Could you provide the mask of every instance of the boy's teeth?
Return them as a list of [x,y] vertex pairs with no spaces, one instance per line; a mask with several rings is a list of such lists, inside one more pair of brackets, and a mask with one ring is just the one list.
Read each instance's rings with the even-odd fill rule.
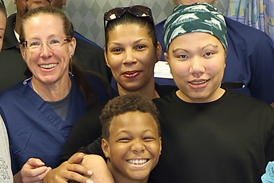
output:
[[147,160],[145,159],[138,159],[140,160],[134,159],[136,160],[128,160],[129,163],[134,164],[138,164],[136,165],[140,164],[143,164],[147,162]]

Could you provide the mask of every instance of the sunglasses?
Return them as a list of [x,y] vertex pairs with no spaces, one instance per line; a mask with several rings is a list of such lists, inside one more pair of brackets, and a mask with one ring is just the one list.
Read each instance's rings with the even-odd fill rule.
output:
[[145,6],[139,5],[134,5],[136,6],[124,7],[120,7],[114,8],[108,11],[104,14],[104,27],[106,27],[106,22],[112,21],[118,19],[119,19],[127,12],[136,17],[141,18],[148,18],[154,23],[152,15],[151,9]]

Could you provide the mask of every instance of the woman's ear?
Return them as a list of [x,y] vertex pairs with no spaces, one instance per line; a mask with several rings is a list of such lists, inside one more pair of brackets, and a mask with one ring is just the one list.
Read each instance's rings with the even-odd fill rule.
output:
[[104,49],[104,53],[105,61],[108,67],[109,67],[109,62],[107,56],[107,51],[105,46]]
[[159,61],[161,57],[162,49],[162,48],[159,42],[157,42],[157,49],[156,47],[157,55],[157,60]]
[[70,51],[69,49],[70,57],[72,55],[73,56],[75,52],[76,46],[77,43],[75,38],[73,37],[69,43],[70,47],[69,46]]
[[110,155],[109,149],[109,145],[106,139],[102,139],[101,143],[101,147],[104,153],[106,158],[109,158],[109,153]]
[[19,44],[20,51],[22,56],[23,60],[26,61],[26,55],[25,50],[26,48],[21,44]]
[[169,63],[169,57],[167,52],[164,53],[165,60]]

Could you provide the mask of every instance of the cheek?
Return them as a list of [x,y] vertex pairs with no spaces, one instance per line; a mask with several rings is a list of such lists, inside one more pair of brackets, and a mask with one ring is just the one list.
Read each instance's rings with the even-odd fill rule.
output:
[[189,73],[190,65],[188,63],[184,62],[181,62],[178,61],[174,62],[169,62],[170,67],[171,71],[171,72],[173,75],[173,77],[183,77],[189,75]]
[[116,69],[119,69],[122,65],[123,60],[122,56],[109,56],[108,59],[108,63],[111,70],[116,71],[118,70]]

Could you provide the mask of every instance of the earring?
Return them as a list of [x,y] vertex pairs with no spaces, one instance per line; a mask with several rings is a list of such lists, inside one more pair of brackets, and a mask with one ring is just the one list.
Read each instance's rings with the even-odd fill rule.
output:
[[71,59],[74,55],[75,54],[71,54]]

